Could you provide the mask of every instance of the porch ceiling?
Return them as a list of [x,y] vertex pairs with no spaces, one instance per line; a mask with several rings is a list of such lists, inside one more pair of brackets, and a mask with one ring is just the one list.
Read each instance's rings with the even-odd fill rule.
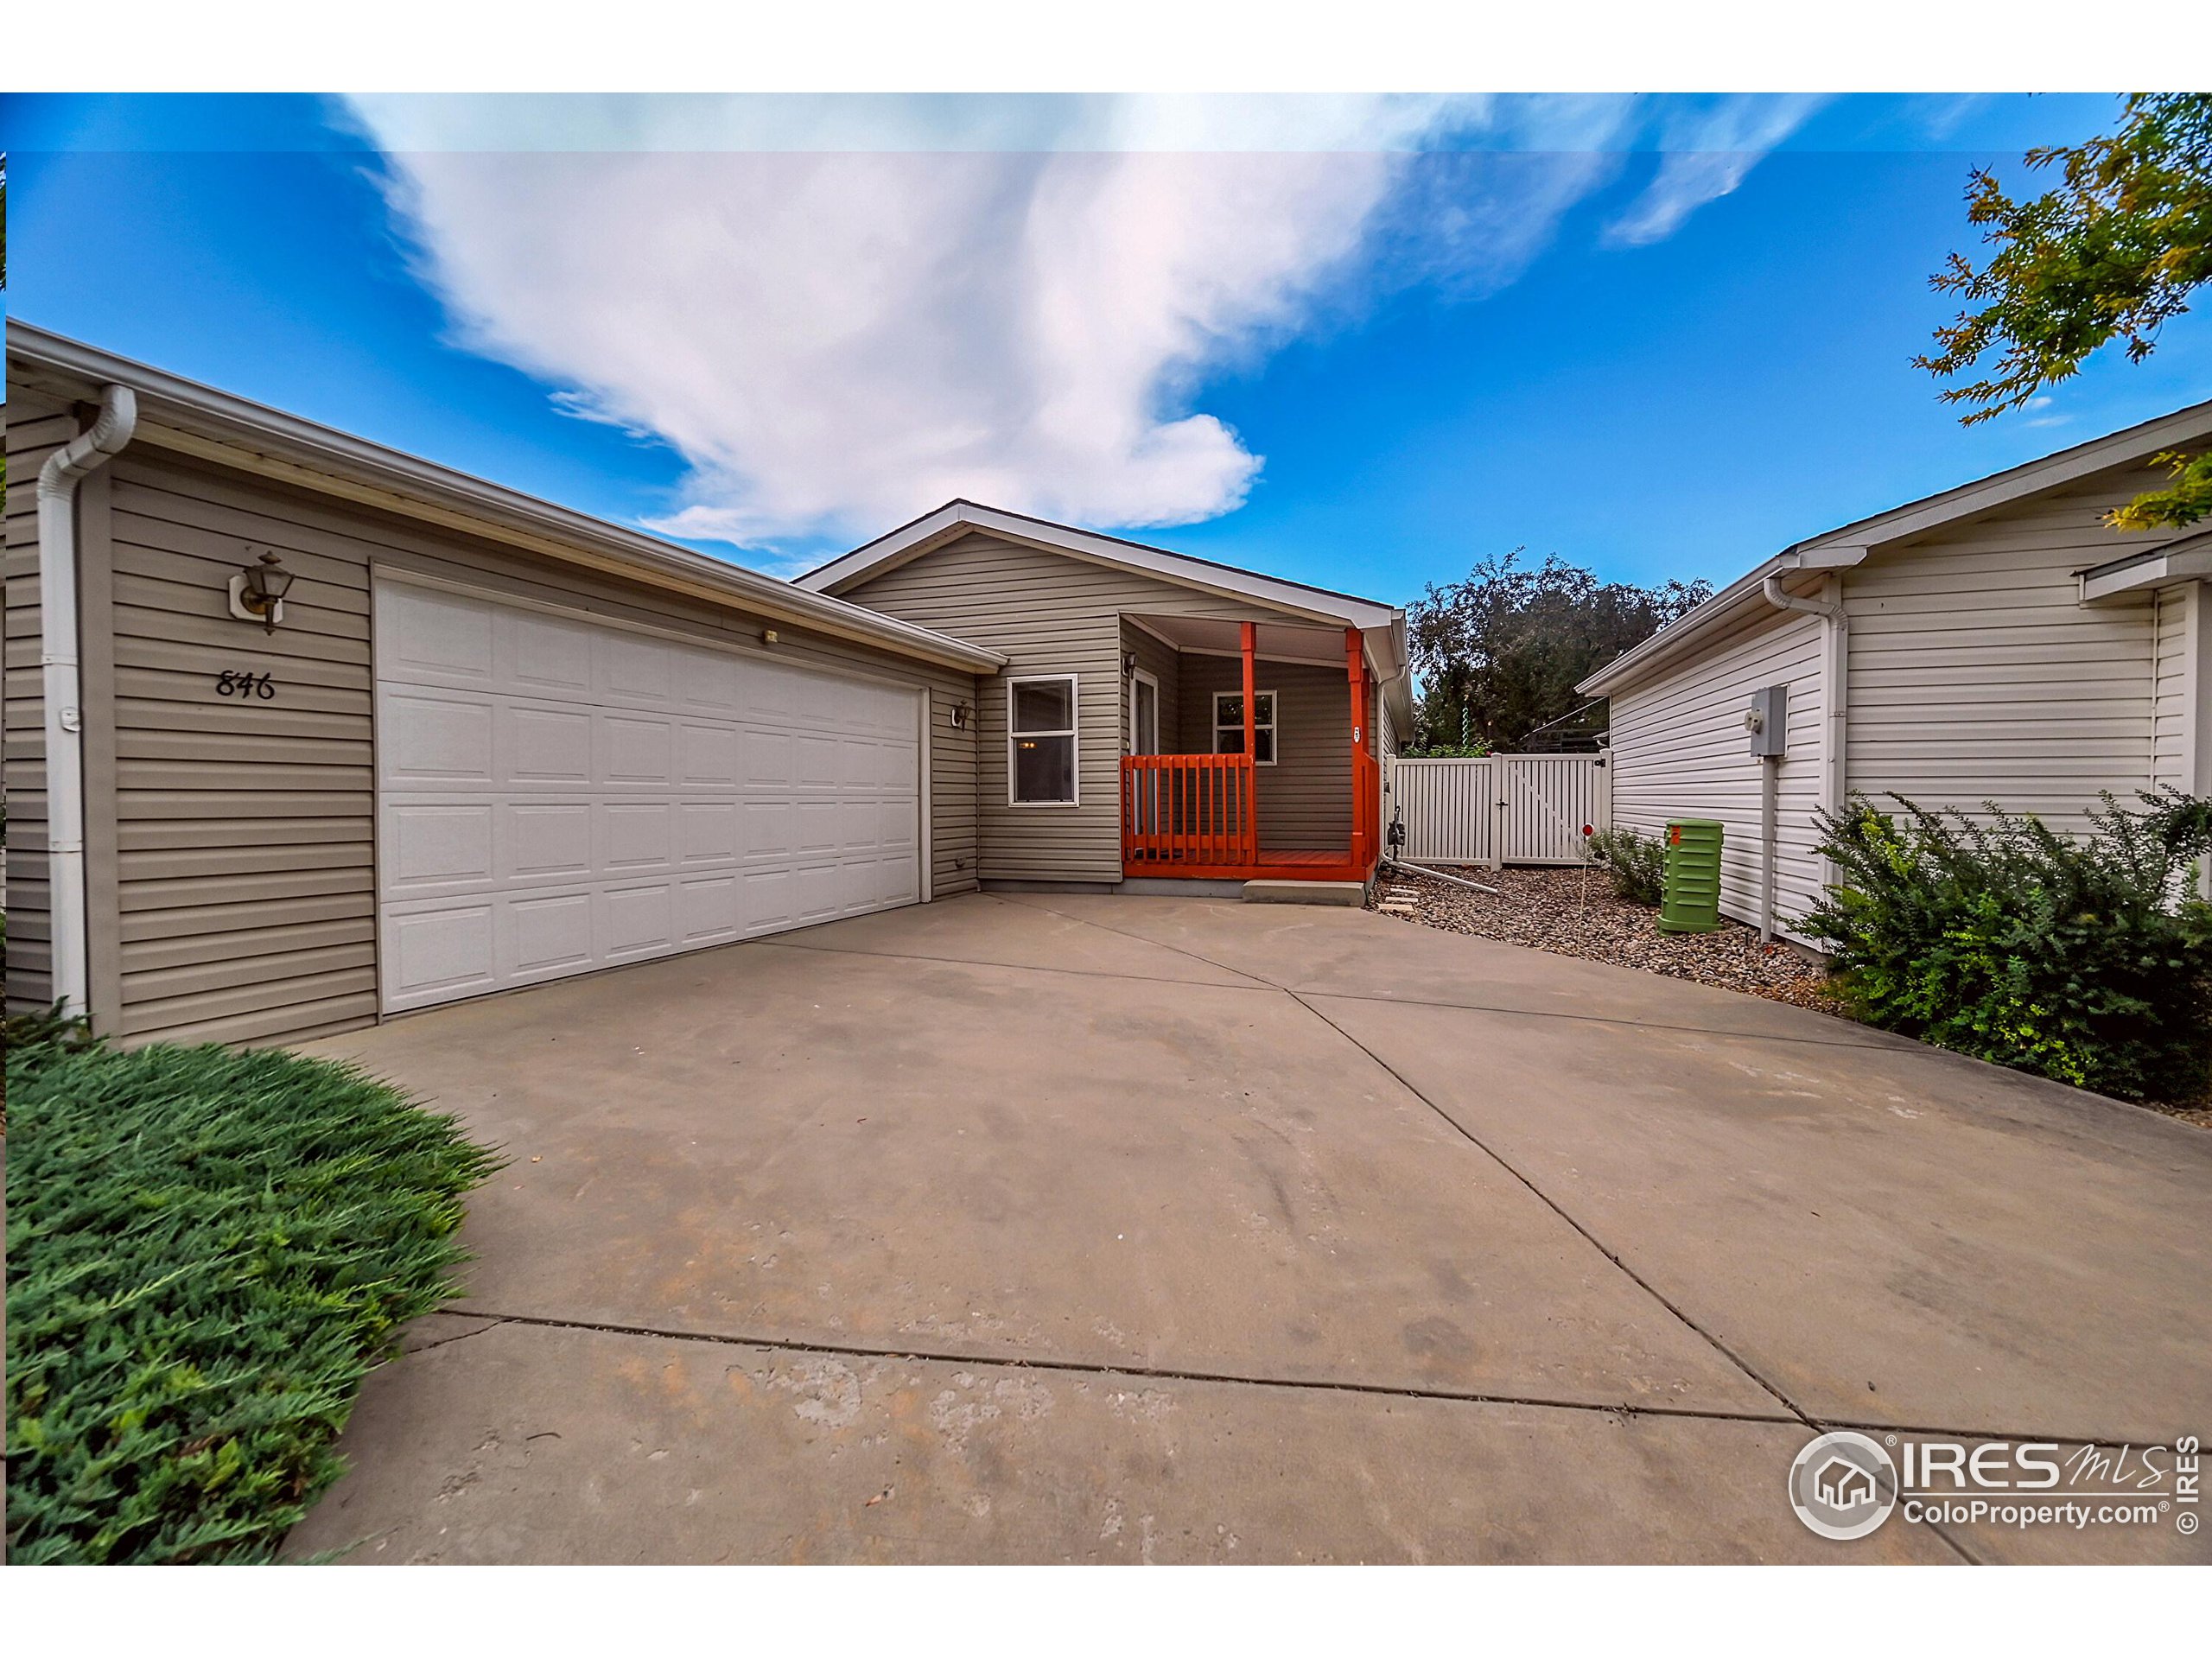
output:
[[[1255,629],[1255,652],[1260,658],[1343,668],[1347,656],[1344,630],[1258,621]],[[1240,654],[1240,623],[1234,620],[1131,613],[1127,619],[1179,650],[1235,656]]]

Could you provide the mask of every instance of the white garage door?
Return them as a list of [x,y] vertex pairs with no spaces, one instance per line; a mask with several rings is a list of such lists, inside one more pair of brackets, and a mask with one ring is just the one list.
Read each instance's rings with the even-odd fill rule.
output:
[[385,580],[375,591],[381,983],[384,1007],[402,1010],[918,900],[918,692],[835,677],[591,620]]

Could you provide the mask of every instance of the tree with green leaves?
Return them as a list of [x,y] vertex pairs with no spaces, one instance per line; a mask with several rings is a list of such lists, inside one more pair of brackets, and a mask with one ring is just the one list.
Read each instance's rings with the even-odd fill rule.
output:
[[1414,745],[1421,749],[1517,747],[1539,728],[1562,720],[1585,705],[1573,688],[1580,680],[1712,595],[1710,582],[1671,581],[1653,589],[1599,580],[1591,571],[1567,563],[1554,554],[1531,567],[1518,550],[1476,563],[1467,581],[1429,588],[1408,610],[1408,641],[1423,687]]
[[[1976,379],[1942,389],[1943,402],[1972,405],[1961,420],[1973,424],[2022,405],[2044,387],[2070,378],[2091,353],[2123,338],[2129,360],[2139,362],[2153,353],[2163,325],[2187,311],[2190,295],[2212,276],[2212,93],[2145,93],[2127,96],[2117,132],[2076,145],[2037,148],[2024,157],[2033,172],[2056,168],[2060,182],[2040,195],[2014,200],[1985,168],[1970,175],[1967,216],[1992,251],[1980,267],[1957,251],[1930,283],[1939,291],[1957,294],[1972,307],[1935,334],[1938,352],[1914,358],[1915,365],[1946,379],[1967,374],[1994,351],[1995,365]],[[2108,516],[2115,529],[2135,530],[2191,524],[2212,514],[2212,452],[2157,456],[2171,472],[2169,488],[2144,493]]]

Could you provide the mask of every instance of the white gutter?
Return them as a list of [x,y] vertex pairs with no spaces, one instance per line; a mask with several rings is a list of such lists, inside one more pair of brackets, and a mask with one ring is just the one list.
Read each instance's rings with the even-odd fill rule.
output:
[[113,383],[135,390],[143,410],[137,442],[250,473],[730,607],[751,610],[774,620],[973,672],[991,672],[1006,664],[1002,654],[488,482],[10,319],[6,343],[10,379],[59,397],[81,396],[83,387]]
[[125,448],[137,427],[136,394],[125,386],[109,383],[102,388],[99,415],[92,428],[49,456],[41,468],[36,487],[41,607],[45,779],[48,830],[52,991],[65,1016],[81,1017],[86,1014],[89,976],[84,836],[83,729],[79,638],[76,501],[79,483]]

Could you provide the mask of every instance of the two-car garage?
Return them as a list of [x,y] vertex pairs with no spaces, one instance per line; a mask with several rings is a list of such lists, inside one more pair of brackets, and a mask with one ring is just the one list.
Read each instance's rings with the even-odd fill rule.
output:
[[20,479],[92,445],[64,493],[9,497],[7,718],[9,812],[21,835],[10,872],[7,999],[10,1012],[61,1007],[118,1041],[286,1043],[349,1031],[385,1016],[970,891],[978,884],[976,708],[1003,653],[29,327],[8,328],[8,468]]
[[924,696],[913,688],[800,669],[761,652],[701,643],[582,614],[380,575],[373,595],[381,1005],[392,1012],[921,900]]

